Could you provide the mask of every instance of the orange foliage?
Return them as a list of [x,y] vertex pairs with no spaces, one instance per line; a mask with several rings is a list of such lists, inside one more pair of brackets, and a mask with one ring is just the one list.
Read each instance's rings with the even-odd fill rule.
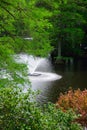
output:
[[73,90],[69,90],[68,93],[62,94],[60,96],[56,104],[57,109],[58,108],[60,108],[64,111],[67,111],[68,109],[72,108],[72,109],[75,113],[80,115],[80,117],[75,121],[77,121],[83,125],[87,126],[87,90],[86,89],[83,91],[82,92],[79,88],[78,90],[74,90],[73,92]]

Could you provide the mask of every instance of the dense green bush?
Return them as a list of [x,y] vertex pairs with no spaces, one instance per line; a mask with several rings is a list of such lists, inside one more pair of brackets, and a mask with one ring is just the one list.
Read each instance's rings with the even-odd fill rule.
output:
[[54,105],[51,104],[45,105],[42,110],[40,106],[37,105],[37,104],[34,100],[35,94],[29,89],[26,93],[21,90],[23,89],[17,88],[1,88],[0,91],[0,130],[81,130],[80,125],[76,123],[73,123],[73,119],[76,118],[75,114],[70,111],[69,111],[66,113],[62,112],[61,110],[57,109],[56,108]]

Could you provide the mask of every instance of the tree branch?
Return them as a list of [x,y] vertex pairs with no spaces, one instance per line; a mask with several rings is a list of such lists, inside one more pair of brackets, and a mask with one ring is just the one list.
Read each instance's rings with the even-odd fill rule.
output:
[[2,9],[3,9],[15,19],[15,16],[8,10],[4,7],[5,6],[0,5]]

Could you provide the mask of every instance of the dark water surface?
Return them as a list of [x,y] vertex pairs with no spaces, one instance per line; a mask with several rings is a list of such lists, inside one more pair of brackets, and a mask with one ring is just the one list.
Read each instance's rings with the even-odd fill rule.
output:
[[38,90],[42,91],[41,92],[38,96],[38,101],[42,104],[46,103],[51,102],[55,103],[56,102],[58,98],[60,93],[62,92],[66,92],[71,86],[73,90],[74,89],[80,88],[81,90],[85,90],[83,89],[87,88],[87,61],[85,60],[78,60],[78,61],[76,60],[71,63],[72,64],[60,65],[55,65],[57,66],[52,65],[52,64],[49,60],[44,63],[40,64],[37,69],[39,71],[57,73],[57,74],[62,76],[62,78],[57,80],[51,81],[33,81],[32,85],[33,89]]

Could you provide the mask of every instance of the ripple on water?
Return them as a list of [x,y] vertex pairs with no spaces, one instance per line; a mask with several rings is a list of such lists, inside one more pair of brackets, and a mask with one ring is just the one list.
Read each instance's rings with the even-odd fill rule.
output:
[[34,74],[30,74],[29,77],[30,80],[33,81],[52,81],[57,80],[62,78],[62,76],[58,75],[55,73],[41,72],[36,71]]

